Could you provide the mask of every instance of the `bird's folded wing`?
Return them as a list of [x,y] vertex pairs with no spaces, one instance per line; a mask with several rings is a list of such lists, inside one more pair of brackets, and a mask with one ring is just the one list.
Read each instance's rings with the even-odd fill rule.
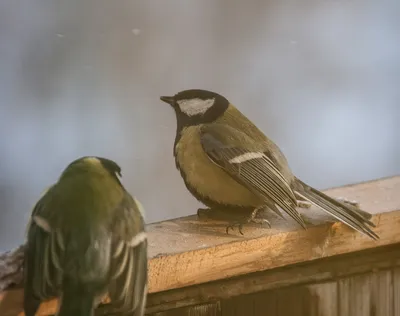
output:
[[54,297],[59,294],[58,286],[61,281],[61,276],[59,264],[59,251],[61,242],[59,233],[51,232],[47,219],[49,210],[45,207],[50,197],[49,191],[53,190],[53,186],[45,191],[33,208],[31,217],[27,226],[27,244],[25,248],[24,274],[25,280],[25,292],[26,297],[33,297],[42,300]]
[[115,213],[115,221],[112,229],[113,231],[111,270],[111,282],[109,288],[109,293],[113,312],[122,311],[129,314],[136,315],[142,315],[146,303],[147,281],[147,238],[144,229],[144,223],[141,206],[139,202],[130,196],[126,191],[122,202]]
[[297,202],[293,192],[287,181],[271,159],[267,156],[260,146],[254,146],[253,141],[245,134],[228,126],[220,124],[204,126],[201,133],[201,141],[203,148],[211,160],[216,164],[222,168],[234,178],[251,190],[264,198],[268,202],[273,202],[304,227],[304,221],[296,209]]

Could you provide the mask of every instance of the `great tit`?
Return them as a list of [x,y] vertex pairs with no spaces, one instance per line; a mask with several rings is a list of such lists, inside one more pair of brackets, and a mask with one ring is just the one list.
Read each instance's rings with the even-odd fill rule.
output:
[[82,157],[70,163],[62,173],[57,182],[46,190],[34,207],[28,226],[24,268],[24,311],[27,316],[34,316],[42,300],[60,296],[60,300],[57,316],[85,316],[94,315],[94,311],[104,295],[108,294],[110,298],[110,314],[115,313],[119,315],[144,315],[147,292],[147,243],[142,206],[139,201],[130,195],[120,182],[121,169],[115,161],[99,157]]
[[[295,206],[304,206],[304,201],[308,201],[308,205],[315,205],[354,229],[375,239],[380,237],[369,227],[375,227],[371,220],[371,214],[358,209],[349,203],[332,198],[313,188],[294,176],[284,155],[275,143],[267,137],[247,118],[223,96],[210,91],[194,89],[182,91],[172,96],[161,96],[161,100],[171,105],[175,112],[177,120],[177,128],[173,152],[177,169],[179,170],[186,186],[193,196],[208,207],[210,213],[217,212],[248,214],[241,219],[229,222],[226,231],[238,225],[240,234],[243,223],[252,222],[260,223],[257,213],[261,210],[268,209],[280,214],[279,207],[305,228],[305,222]],[[198,214],[204,209],[199,209]]]

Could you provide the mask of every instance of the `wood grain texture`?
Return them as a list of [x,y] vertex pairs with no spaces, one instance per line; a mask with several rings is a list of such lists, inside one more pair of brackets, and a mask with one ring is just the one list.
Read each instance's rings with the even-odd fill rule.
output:
[[348,315],[361,316],[365,315],[378,316],[390,316],[395,315],[394,312],[393,289],[392,270],[385,270],[387,271],[372,272],[372,273],[353,276],[339,281],[338,283],[339,295],[339,307],[340,315]]
[[308,315],[311,316],[341,316],[338,313],[338,299],[337,282],[329,282],[327,283],[314,284],[306,286],[310,294],[309,312]]
[[[379,241],[374,241],[339,223],[332,224],[332,219],[316,208],[298,210],[308,217],[312,225],[306,230],[302,230],[291,220],[286,221],[271,215],[272,230],[248,225],[244,230],[245,236],[224,234],[226,223],[211,221],[199,221],[193,216],[148,225],[150,261],[149,266],[149,293],[156,293],[228,278],[237,277],[262,271],[280,268],[299,263],[309,263],[315,260],[340,255],[387,245],[395,245],[400,243],[400,213],[394,210],[400,210],[400,176],[397,176],[324,191],[330,195],[336,197],[345,197],[360,202],[361,208],[375,215],[372,220],[378,226],[375,230],[381,237]],[[22,290],[9,290],[13,293],[0,294],[0,312],[6,296],[12,298],[14,306],[22,306]],[[56,300],[42,304],[39,315],[48,315],[54,313],[56,306]]]
[[221,314],[221,310],[219,301],[214,303],[211,303],[205,304],[189,307],[184,308],[180,308],[168,311],[160,312],[151,314],[151,316],[220,316]]
[[381,271],[370,274],[371,286],[371,293],[370,295],[371,299],[370,303],[372,307],[371,310],[373,315],[377,316],[381,316],[394,315],[393,286],[393,270],[387,270],[385,271]]
[[199,285],[195,285],[187,287],[183,290],[178,289],[152,294],[148,296],[148,311],[151,312],[166,310],[173,308],[198,304],[210,301],[224,300],[229,298],[267,290],[271,290],[301,284],[309,284],[334,281],[340,278],[344,278],[356,274],[368,273],[377,269],[389,269],[393,267],[400,266],[400,244],[386,246],[349,254],[315,260],[306,264],[302,263],[294,265],[249,274],[233,278],[215,281]]
[[221,302],[221,316],[262,316],[266,315],[271,316],[338,316],[337,311],[337,286],[336,282],[330,282],[306,286],[308,285],[291,287],[272,291],[266,291],[249,295],[242,296],[225,300]]
[[393,269],[392,274],[393,282],[392,280],[393,286],[393,307],[394,313],[393,311],[394,316],[400,316],[400,267]]
[[[312,260],[400,242],[400,212],[383,213],[389,211],[400,210],[400,177],[394,177],[352,186],[327,190],[328,194],[338,197],[342,196],[359,201],[362,208],[374,214],[382,213],[374,216],[373,220],[377,225],[376,231],[381,237],[379,241],[374,241],[340,223],[320,224],[327,221],[327,216],[317,209],[300,210],[316,224],[306,230],[301,229],[291,220],[287,221],[277,218],[271,218],[272,229],[248,228],[244,231],[246,237],[238,236],[229,236],[224,233],[225,223],[218,226],[210,224],[193,221],[188,218],[161,223],[150,239],[150,253],[154,255],[161,252],[166,254],[154,257],[150,263],[150,293],[216,280]],[[174,244],[167,245],[174,240]]]

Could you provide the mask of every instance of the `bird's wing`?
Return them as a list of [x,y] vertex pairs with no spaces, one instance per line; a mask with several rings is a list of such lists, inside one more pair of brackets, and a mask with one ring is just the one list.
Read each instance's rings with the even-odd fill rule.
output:
[[236,180],[244,185],[251,190],[265,199],[267,203],[271,201],[287,213],[300,224],[305,228],[305,223],[296,209],[297,202],[291,187],[274,162],[266,153],[268,149],[264,144],[255,143],[252,139],[242,132],[223,124],[210,124],[202,127],[201,132],[201,141],[203,148],[211,160],[216,164],[222,168]]
[[58,291],[61,280],[61,276],[56,253],[60,246],[60,240],[57,238],[53,239],[54,236],[48,226],[48,222],[44,219],[46,215],[46,204],[50,197],[49,193],[54,189],[51,187],[44,192],[39,200],[34,207],[32,213],[27,229],[27,241],[25,249],[24,271],[25,287],[25,304],[30,305],[33,300],[43,300],[59,295]]
[[146,302],[147,288],[147,237],[144,228],[143,209],[139,201],[135,199],[126,191],[124,197],[115,214],[115,218],[112,229],[113,233],[111,260],[111,281],[109,287],[112,311],[107,312],[111,314],[121,311],[130,315],[144,315],[144,310]]

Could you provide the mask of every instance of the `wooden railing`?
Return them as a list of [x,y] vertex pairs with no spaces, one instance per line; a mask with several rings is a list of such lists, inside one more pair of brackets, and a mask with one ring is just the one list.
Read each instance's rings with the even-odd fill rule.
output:
[[[149,292],[147,312],[169,315],[166,311],[181,308],[182,316],[190,310],[192,315],[222,315],[224,300],[253,293],[277,289],[300,284],[314,284],[331,280],[336,277],[364,273],[385,267],[390,268],[400,265],[400,176],[388,178],[327,190],[326,193],[334,197],[345,197],[359,202],[362,209],[374,214],[373,221],[377,226],[375,230],[380,237],[377,242],[333,220],[318,209],[298,209],[301,213],[305,214],[311,223],[307,230],[300,229],[293,220],[286,220],[270,215],[271,229],[254,226],[244,226],[244,237],[235,232],[227,236],[224,222],[198,220],[195,215],[148,225],[150,261],[149,266]],[[22,315],[22,291],[18,286],[0,293],[0,315]],[[400,315],[400,273],[399,278],[390,280],[399,291],[392,290],[391,302],[393,313],[384,316]],[[56,312],[57,300],[51,300],[42,304],[38,315],[50,315]],[[395,302],[397,294],[399,303]],[[394,308],[398,308],[397,315]],[[361,261],[354,258],[363,258]]]

